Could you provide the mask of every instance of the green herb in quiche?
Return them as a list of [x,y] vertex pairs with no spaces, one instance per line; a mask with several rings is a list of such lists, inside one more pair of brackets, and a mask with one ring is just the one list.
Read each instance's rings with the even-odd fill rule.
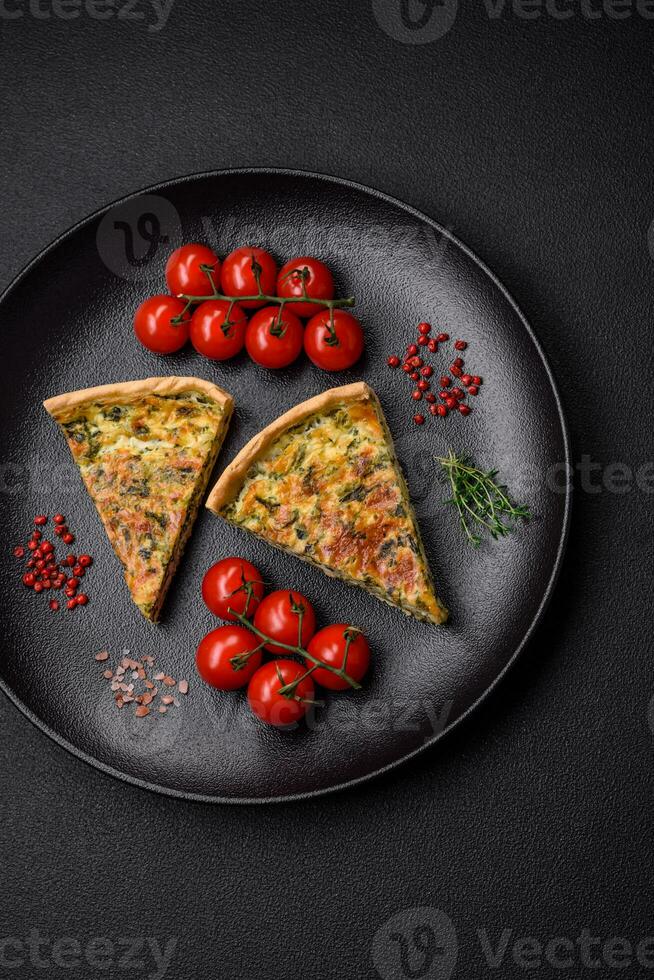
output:
[[506,536],[513,530],[516,521],[530,519],[531,515],[528,507],[513,503],[509,496],[507,487],[496,482],[497,469],[485,471],[476,467],[468,457],[455,455],[451,450],[448,456],[437,459],[443,469],[452,491],[452,498],[446,502],[456,507],[461,525],[469,542],[475,547],[479,546],[484,529],[495,539]]

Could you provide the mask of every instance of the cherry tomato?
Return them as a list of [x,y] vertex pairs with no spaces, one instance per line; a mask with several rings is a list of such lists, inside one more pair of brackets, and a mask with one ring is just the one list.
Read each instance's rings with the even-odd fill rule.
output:
[[263,367],[276,369],[284,367],[296,360],[303,348],[303,325],[295,314],[284,308],[279,323],[280,309],[275,306],[269,306],[256,312],[249,322],[246,330],[245,341],[246,348],[252,360]]
[[[272,255],[259,247],[243,246],[230,253],[223,261],[221,273],[221,286],[223,294],[236,297],[256,295],[260,292],[270,295],[274,294],[277,275],[277,265]],[[240,303],[245,308],[257,308],[265,305],[265,301],[250,300]],[[257,283],[257,270],[259,274],[259,287]]]
[[134,331],[139,342],[150,351],[159,354],[168,354],[180,350],[188,341],[190,319],[185,318],[180,324],[172,321],[181,315],[185,308],[185,303],[176,297],[165,295],[156,295],[142,302],[134,315]]
[[[300,646],[305,647],[315,632],[316,622],[315,612],[309,601],[300,593],[288,590],[280,590],[271,593],[263,599],[255,614],[254,623],[255,627],[276,641],[292,646]],[[288,652],[274,643],[268,643],[265,648],[274,654],[283,654]],[[302,611],[302,631],[300,637],[299,632],[300,616]]]
[[216,254],[213,250],[202,244],[192,243],[176,249],[170,256],[166,265],[165,272],[166,282],[171,293],[176,296],[181,293],[190,295],[203,296],[209,295],[213,292],[210,281],[206,273],[200,269],[202,265],[211,266],[214,284],[219,285],[220,262]]
[[264,594],[264,587],[259,570],[244,559],[230,557],[217,562],[206,572],[202,584],[202,595],[205,603],[212,613],[226,620],[233,622],[237,621],[236,616],[229,612],[230,608],[241,615],[252,616],[259,605]]
[[[248,658],[244,656],[258,647],[259,641],[251,631],[242,626],[222,626],[208,633],[199,644],[196,654],[196,668],[203,680],[212,687],[225,691],[234,690],[245,686],[260,667],[263,653],[259,650]],[[232,663],[233,658],[243,657],[242,665]]]
[[316,366],[326,371],[339,371],[351,367],[360,357],[364,348],[364,335],[359,321],[349,313],[338,309],[333,311],[333,330],[331,326],[331,316],[329,310],[322,311],[310,319],[305,329],[304,344],[307,355]]
[[[334,295],[334,282],[332,274],[328,267],[316,258],[304,256],[292,260],[286,263],[279,272],[277,279],[277,296],[291,298],[305,295],[317,299],[332,299]],[[308,318],[313,316],[322,308],[318,305],[310,303],[292,303],[292,310],[299,317]]]
[[223,300],[210,300],[199,305],[193,314],[190,327],[191,343],[199,353],[211,359],[220,361],[228,359],[240,352],[244,345],[246,324],[246,315],[238,304],[232,304]]
[[280,694],[281,688],[295,681],[306,673],[305,667],[294,661],[281,659],[268,662],[259,668],[249,682],[247,694],[249,704],[254,714],[266,723],[278,727],[287,727],[296,723],[305,715],[315,694],[315,689],[310,677],[301,680],[293,692],[288,695]]
[[[307,650],[322,662],[345,671],[355,682],[360,682],[367,672],[370,661],[370,649],[367,641],[361,633],[346,624],[335,624],[324,628],[314,635],[308,645]],[[351,689],[351,684],[325,669],[318,668],[311,674],[316,683],[335,691]],[[312,666],[311,662],[307,661],[307,666]]]

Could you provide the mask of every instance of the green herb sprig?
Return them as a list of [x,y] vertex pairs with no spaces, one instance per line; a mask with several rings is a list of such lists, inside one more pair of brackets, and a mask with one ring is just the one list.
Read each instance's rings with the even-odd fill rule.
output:
[[514,529],[515,522],[519,520],[527,521],[532,517],[528,507],[513,503],[509,497],[507,487],[496,482],[497,469],[486,471],[476,468],[469,457],[456,455],[450,450],[449,456],[437,458],[444,471],[452,491],[452,498],[446,502],[456,507],[462,527],[470,544],[474,547],[478,547],[482,541],[481,532],[485,529],[494,540],[507,535]]

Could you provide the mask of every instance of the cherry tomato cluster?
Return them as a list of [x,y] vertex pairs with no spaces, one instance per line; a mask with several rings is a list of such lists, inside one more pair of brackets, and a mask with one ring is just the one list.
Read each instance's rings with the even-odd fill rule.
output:
[[[212,566],[204,576],[201,595],[211,612],[233,625],[221,626],[207,634],[199,644],[196,655],[196,667],[203,680],[212,687],[224,691],[232,691],[247,686],[248,702],[253,713],[267,724],[283,728],[296,724],[315,702],[315,685],[334,691],[358,688],[370,665],[370,647],[360,630],[346,624],[333,624],[316,632],[316,615],[308,598],[293,590],[278,590],[265,595],[265,585],[257,568],[242,558],[226,558]],[[263,664],[264,650],[274,655],[274,659]]]
[[[449,333],[440,333],[435,336],[430,336],[432,328],[428,322],[421,322],[418,326],[417,342],[408,345],[404,361],[394,355],[387,359],[388,366],[394,369],[400,367],[416,385],[412,393],[412,399],[417,402],[423,399],[428,403],[430,414],[444,419],[451,412],[457,411],[464,416],[468,416],[473,409],[465,400],[466,395],[476,397],[483,382],[482,377],[464,372],[464,361],[460,354],[468,348],[467,342],[459,339],[453,343],[457,355],[447,369],[449,373],[439,377],[440,390],[437,396],[431,389],[434,368],[426,363],[420,352],[420,347],[436,354],[441,346],[450,340]],[[416,425],[423,425],[426,420],[424,414],[418,413],[412,417]]]
[[223,361],[234,357],[245,347],[252,360],[265,368],[278,369],[292,364],[304,349],[312,362],[324,371],[339,371],[351,367],[361,356],[364,346],[363,329],[355,317],[340,307],[353,305],[354,299],[335,300],[333,275],[324,263],[314,257],[303,256],[290,260],[280,269],[270,253],[260,247],[244,246],[233,250],[222,262],[213,250],[203,244],[188,244],[177,249],[169,256],[165,273],[169,293],[150,297],[138,307],[134,320],[134,330],[140,343],[155,354],[168,354],[178,351],[190,340],[197,352],[212,360]]

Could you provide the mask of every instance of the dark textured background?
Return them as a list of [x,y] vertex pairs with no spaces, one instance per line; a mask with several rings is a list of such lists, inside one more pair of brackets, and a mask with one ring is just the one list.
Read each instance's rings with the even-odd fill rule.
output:
[[[508,286],[534,326],[560,382],[577,459],[642,466],[651,456],[651,320],[654,265],[647,242],[654,211],[652,119],[654,22],[635,13],[629,18],[521,19],[510,12],[491,20],[481,5],[460,10],[450,33],[430,43],[405,44],[381,30],[369,2],[187,3],[177,0],[165,29],[155,34],[141,21],[0,18],[0,287],[49,240],[91,210],[138,187],[191,171],[254,164],[316,169],[372,184],[432,214],[479,253]],[[577,494],[569,549],[558,591],[535,641],[505,683],[465,727],[409,767],[358,790],[308,803],[265,808],[213,808],[152,796],[93,771],[50,743],[4,699],[0,705],[0,937],[96,937],[178,937],[169,978],[374,978],[373,937],[393,914],[405,911],[399,931],[410,932],[412,906],[429,906],[447,913],[458,933],[457,977],[525,977],[509,950],[519,936],[576,938],[584,928],[606,941],[617,935],[635,943],[652,934],[652,772],[654,744],[647,713],[654,686],[651,641],[651,494],[594,492],[601,474]],[[123,976],[126,970],[39,968],[27,963],[0,976]],[[479,935],[484,929],[495,947],[504,929],[512,931],[504,964],[490,968]],[[384,978],[410,976],[389,967],[398,945],[385,931],[375,945]],[[578,961],[567,975],[651,976],[644,966],[589,971]],[[437,963],[413,975],[442,979],[450,973]],[[536,976],[563,976],[546,961]],[[135,975],[153,972],[149,957]]]

